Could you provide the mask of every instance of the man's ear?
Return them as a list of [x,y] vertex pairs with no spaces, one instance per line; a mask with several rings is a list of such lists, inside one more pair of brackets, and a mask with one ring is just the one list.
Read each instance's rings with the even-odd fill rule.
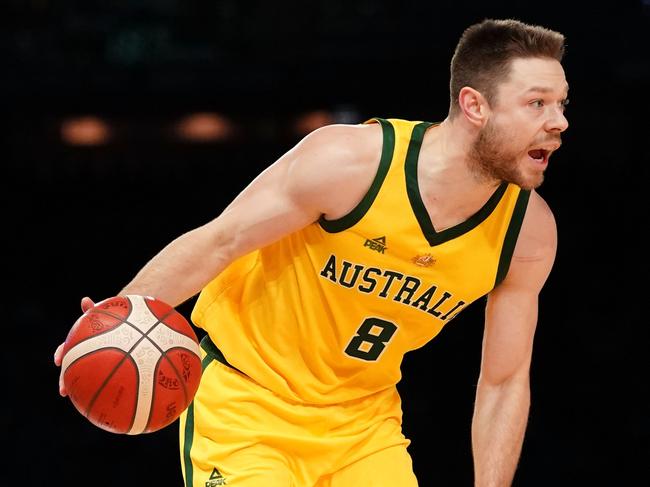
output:
[[464,115],[467,121],[478,128],[483,126],[487,121],[489,115],[490,109],[486,99],[480,92],[470,87],[465,86],[460,90],[458,99],[460,110]]

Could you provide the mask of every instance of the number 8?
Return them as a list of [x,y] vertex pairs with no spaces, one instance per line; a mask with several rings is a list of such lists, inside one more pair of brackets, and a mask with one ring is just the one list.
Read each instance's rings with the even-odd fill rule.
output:
[[[352,339],[345,349],[345,353],[353,357],[368,361],[376,361],[398,328],[394,323],[377,318],[366,318],[357,331],[357,333]],[[373,326],[380,328],[379,334],[375,334],[371,333]],[[361,348],[365,344],[370,344],[370,347]]]

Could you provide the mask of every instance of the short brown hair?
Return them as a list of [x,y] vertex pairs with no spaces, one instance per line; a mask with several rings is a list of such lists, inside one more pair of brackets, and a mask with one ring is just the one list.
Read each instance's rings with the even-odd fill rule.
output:
[[463,33],[456,47],[451,63],[450,94],[450,114],[452,118],[459,110],[458,102],[459,92],[463,87],[468,86],[480,92],[492,106],[495,99],[498,85],[508,77],[512,60],[518,58],[550,58],[561,61],[564,54],[565,38],[561,33],[539,26],[526,24],[520,21],[512,19],[497,20],[493,19],[486,19],[481,22],[468,27]]

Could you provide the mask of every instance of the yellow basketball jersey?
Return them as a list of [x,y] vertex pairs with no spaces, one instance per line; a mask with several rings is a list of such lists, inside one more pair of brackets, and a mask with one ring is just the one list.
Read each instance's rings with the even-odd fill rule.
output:
[[364,199],[347,215],[337,220],[321,220],[235,261],[202,291],[192,313],[193,322],[204,329],[230,364],[283,398],[309,404],[328,404],[357,399],[395,385],[401,379],[400,367],[404,354],[427,343],[468,304],[488,293],[506,274],[530,194],[507,182],[500,185],[482,208],[465,222],[436,233],[420,195],[417,177],[418,156],[424,133],[432,123],[376,118],[365,123],[380,123],[383,131],[383,147],[378,172]]

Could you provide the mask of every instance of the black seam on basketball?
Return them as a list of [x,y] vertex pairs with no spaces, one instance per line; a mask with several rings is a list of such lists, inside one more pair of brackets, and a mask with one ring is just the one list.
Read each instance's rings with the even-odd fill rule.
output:
[[[92,398],[89,402],[87,409],[86,407],[85,416],[88,417],[90,412],[101,392],[117,371],[124,362],[125,360],[129,359],[133,360],[129,352],[125,352],[124,355],[117,364],[106,377],[102,383],[97,389]],[[136,383],[139,388],[139,379]],[[89,354],[82,356],[85,357],[89,355]],[[137,409],[137,401],[136,403],[136,411]],[[120,351],[124,352],[123,350],[119,349]],[[135,366],[136,370],[137,370],[137,365]]]
[[[158,319],[158,323],[163,323],[170,328],[164,321],[165,319],[175,313],[179,313],[173,307],[165,314],[161,317],[159,318],[154,312],[147,302],[146,298],[145,301],[144,299],[145,304],[153,316],[157,319]],[[175,329],[176,328],[172,328],[175,331],[189,338],[193,338],[192,336]]]
[[[89,310],[89,314],[92,313],[96,313],[105,314],[119,319],[123,321],[124,319],[123,317],[116,314],[112,313],[105,309],[94,306],[94,307]],[[125,297],[126,302],[128,307],[126,316],[128,316],[132,313],[133,309],[132,303],[130,299]]]
[[143,431],[147,431],[150,426],[156,398],[156,383],[158,372],[160,366],[162,361],[159,359],[157,362],[153,372],[153,380],[151,397],[151,401],[147,418]]
[[182,374],[179,373],[179,371],[173,362],[167,356],[169,351],[174,350],[187,350],[190,354],[192,351],[184,347],[174,347],[169,349],[163,353],[163,358],[165,358],[172,368],[178,379],[181,385],[184,395],[184,404],[188,404],[188,397],[186,385],[183,381]]
[[[152,313],[152,314],[157,321],[151,326],[147,332],[143,332],[140,328],[123,317],[113,314],[104,310],[99,309],[91,312],[94,314],[103,314],[119,320],[121,322],[106,330],[97,333],[83,339],[75,343],[74,347],[90,339],[113,331],[122,324],[126,324],[143,335],[141,336],[135,344],[134,347],[149,333],[159,324],[162,322],[159,318]],[[128,352],[129,353],[133,350],[133,346]],[[169,313],[164,316],[166,317],[171,313]],[[128,316],[131,314],[131,309]],[[129,305],[130,307],[130,300]]]
[[[102,352],[108,350],[116,350],[123,353],[127,353],[122,349],[118,347],[102,347],[104,348],[95,349],[80,356],[76,359],[68,364],[64,372],[64,376],[70,368],[76,363],[80,360],[97,353]],[[71,349],[77,346],[76,345],[73,347]]]
[[187,402],[187,391],[185,386],[182,382],[182,380],[177,368],[175,366],[172,361],[167,358],[167,354],[170,350],[179,349],[187,350],[190,353],[196,354],[191,350],[187,348],[183,347],[173,347],[165,351],[154,341],[147,336],[159,325],[163,325],[170,329],[183,335],[188,336],[184,334],[179,332],[173,328],[169,327],[165,322],[159,322],[150,329],[147,333],[143,334],[143,338],[146,337],[153,346],[158,349],[161,354],[161,358],[165,357],[172,367],[177,376],[181,381],[183,388],[185,402]]
[[[133,426],[135,419],[140,398],[139,395],[140,375],[139,372],[140,370],[137,362],[133,358],[131,354],[136,347],[146,338],[148,333],[156,327],[160,322],[158,322],[153,326],[151,327],[147,334],[142,333],[141,330],[137,329],[143,334],[126,353],[126,357],[130,358],[134,365],[136,372],[136,387],[135,396],[136,400],[135,409],[134,413],[131,419],[131,422],[127,430],[128,433]],[[163,351],[149,338],[149,342],[157,348],[162,355]],[[135,328],[131,323],[124,322]],[[149,413],[151,415],[151,407]],[[155,390],[155,387],[151,388]],[[152,398],[153,396],[153,390],[152,392]],[[124,361],[122,360],[120,364]],[[148,418],[147,422],[150,420]],[[155,382],[155,376],[154,379]]]
[[140,371],[139,367],[137,363],[129,353],[128,357],[133,361],[134,367],[136,375],[136,384],[134,398],[135,396],[135,402],[133,414],[131,416],[131,420],[125,433],[129,433],[133,427],[136,417],[140,400],[139,389],[140,391]]
[[154,340],[150,339],[148,335],[156,328],[159,326],[157,325],[162,325],[167,326],[166,324],[161,322],[158,322],[153,326],[145,333],[144,333],[142,338],[147,338],[152,345],[156,348],[157,348],[161,355],[164,355],[164,351]]
[[[109,316],[120,320],[125,320],[124,316],[119,315],[103,309],[94,309],[96,308],[89,310],[87,314],[89,315],[94,314],[101,314]],[[130,309],[126,316],[129,316],[131,313]]]
[[[128,318],[132,314],[133,308],[130,298],[127,298],[129,308],[126,317],[121,316],[100,308],[91,310],[92,313],[103,314],[118,319],[123,323],[127,324],[137,330],[141,333],[146,334],[141,329],[129,321]],[[149,329],[146,333],[147,333],[152,329],[175,311],[173,308],[160,318],[156,315],[148,304],[146,299],[144,299],[145,304],[147,308],[156,321]]]
[[158,361],[154,370],[154,386],[152,389],[152,394],[151,405],[148,418],[144,429],[145,431],[150,427],[156,396],[157,387],[155,387],[159,370],[162,364],[163,359],[167,361],[176,375],[178,379],[184,395],[184,400],[182,409],[185,409],[189,405],[188,398],[187,388],[177,368],[167,355],[170,350],[185,350],[192,354],[192,351],[184,347],[172,347],[166,351],[162,351],[162,355]]
[[[171,330],[189,338],[191,338],[175,329],[171,327],[162,321],[158,321],[155,325],[150,328],[147,332],[143,334],[142,338],[147,338],[154,347],[156,347],[163,356],[167,354],[156,342],[149,338],[149,334],[152,333],[155,328],[159,325],[165,326]],[[194,353],[190,349],[183,347],[172,347],[175,348],[182,348],[189,351],[189,352]],[[139,339],[138,343],[141,341]]]
[[[149,306],[145,298],[145,304],[153,317],[157,320],[145,333],[138,327],[132,323],[125,319],[122,319],[122,322],[127,324],[140,332],[145,338],[150,333],[160,324],[164,324],[170,328],[163,320],[170,315],[176,310],[172,309],[162,317],[158,317]],[[158,348],[161,353],[164,352],[151,340],[149,341]],[[184,333],[177,332],[186,336]]]
[[137,330],[145,337],[158,325],[162,322],[161,321],[157,321],[145,332],[142,331],[142,330],[132,323],[127,321],[123,321],[123,323],[127,324]]
[[85,410],[84,415],[89,418],[98,399],[110,381],[114,379],[117,372],[127,360],[132,364],[135,371],[135,402],[128,426],[125,432],[129,433],[134,426],[140,402],[140,370],[138,364],[132,355],[134,351],[146,337],[153,347],[159,351],[160,356],[154,368],[151,401],[143,432],[150,428],[153,416],[156,393],[157,376],[162,365],[162,358],[168,362],[180,383],[180,387],[183,392],[183,406],[190,401],[187,385],[183,380],[181,371],[168,356],[171,351],[181,349],[190,354],[197,355],[192,349],[184,346],[174,346],[165,351],[149,336],[160,324],[177,333],[195,341],[196,337],[189,333],[185,333],[167,324],[163,321],[177,312],[174,308],[170,309],[159,318],[149,306],[149,302],[145,298],[144,302],[155,321],[145,332],[128,319],[132,314],[134,308],[131,299],[126,298],[128,310],[126,316],[120,316],[102,308],[89,310],[88,314],[104,315],[118,321],[112,326],[76,342],[71,349],[86,341],[117,330],[121,325],[125,324],[138,331],[141,336],[136,336],[133,345],[126,350],[112,346],[87,352],[67,365],[66,371],[81,359],[108,349],[118,351],[123,354],[117,363],[108,373],[104,379],[94,392]]
[[[117,324],[106,330],[96,333],[76,342],[70,349],[86,341],[94,338],[111,332],[118,328],[122,324],[126,324],[130,326],[136,330],[144,336],[146,334],[136,326],[129,322],[124,320],[124,318],[111,315],[110,313],[102,313],[118,319],[121,321]],[[158,324],[159,322],[155,323]]]
[[142,330],[127,319],[131,314],[132,308],[131,300],[127,299],[129,306],[129,311],[126,317],[122,317],[103,309],[93,309],[92,312],[96,313],[105,314],[114,318],[121,320],[121,322],[127,324],[137,330],[145,336],[153,330],[158,324],[163,323],[167,326],[180,334],[192,339],[192,336],[181,331],[171,327],[164,322],[165,319],[176,312],[175,308],[170,308],[170,310],[162,316],[158,317],[150,306],[147,299],[143,299],[147,308],[156,321],[146,332],[142,332]]
[[[134,365],[134,367],[136,374],[136,385],[135,398],[136,398],[134,414],[132,415],[131,420],[126,432],[130,431],[133,426],[139,402],[139,390],[140,380],[139,367],[137,363],[131,355],[133,351],[144,339],[147,336],[138,329],[143,334],[128,351],[117,349],[124,352],[124,356],[108,375],[96,392],[88,405],[85,415],[88,416],[94,404],[100,393],[118,369],[128,357]],[[135,327],[129,323],[122,321],[124,322],[137,329],[137,327]],[[150,339],[149,342],[153,343]],[[83,355],[84,357],[88,355]]]
[[[145,338],[147,338],[150,344],[154,346],[160,352],[161,356],[158,361],[154,370],[153,384],[152,393],[151,406],[149,410],[149,413],[145,427],[145,431],[149,427],[155,396],[156,387],[155,386],[157,378],[157,372],[163,358],[167,358],[166,353],[157,343],[148,336],[159,325],[164,325],[171,329],[173,329],[161,321],[158,321],[152,326],[132,348],[129,353]],[[185,402],[187,401],[187,392],[182,382]],[[172,362],[168,359],[167,359],[176,373],[178,375],[177,371]],[[181,347],[173,347],[176,348],[183,348]]]

